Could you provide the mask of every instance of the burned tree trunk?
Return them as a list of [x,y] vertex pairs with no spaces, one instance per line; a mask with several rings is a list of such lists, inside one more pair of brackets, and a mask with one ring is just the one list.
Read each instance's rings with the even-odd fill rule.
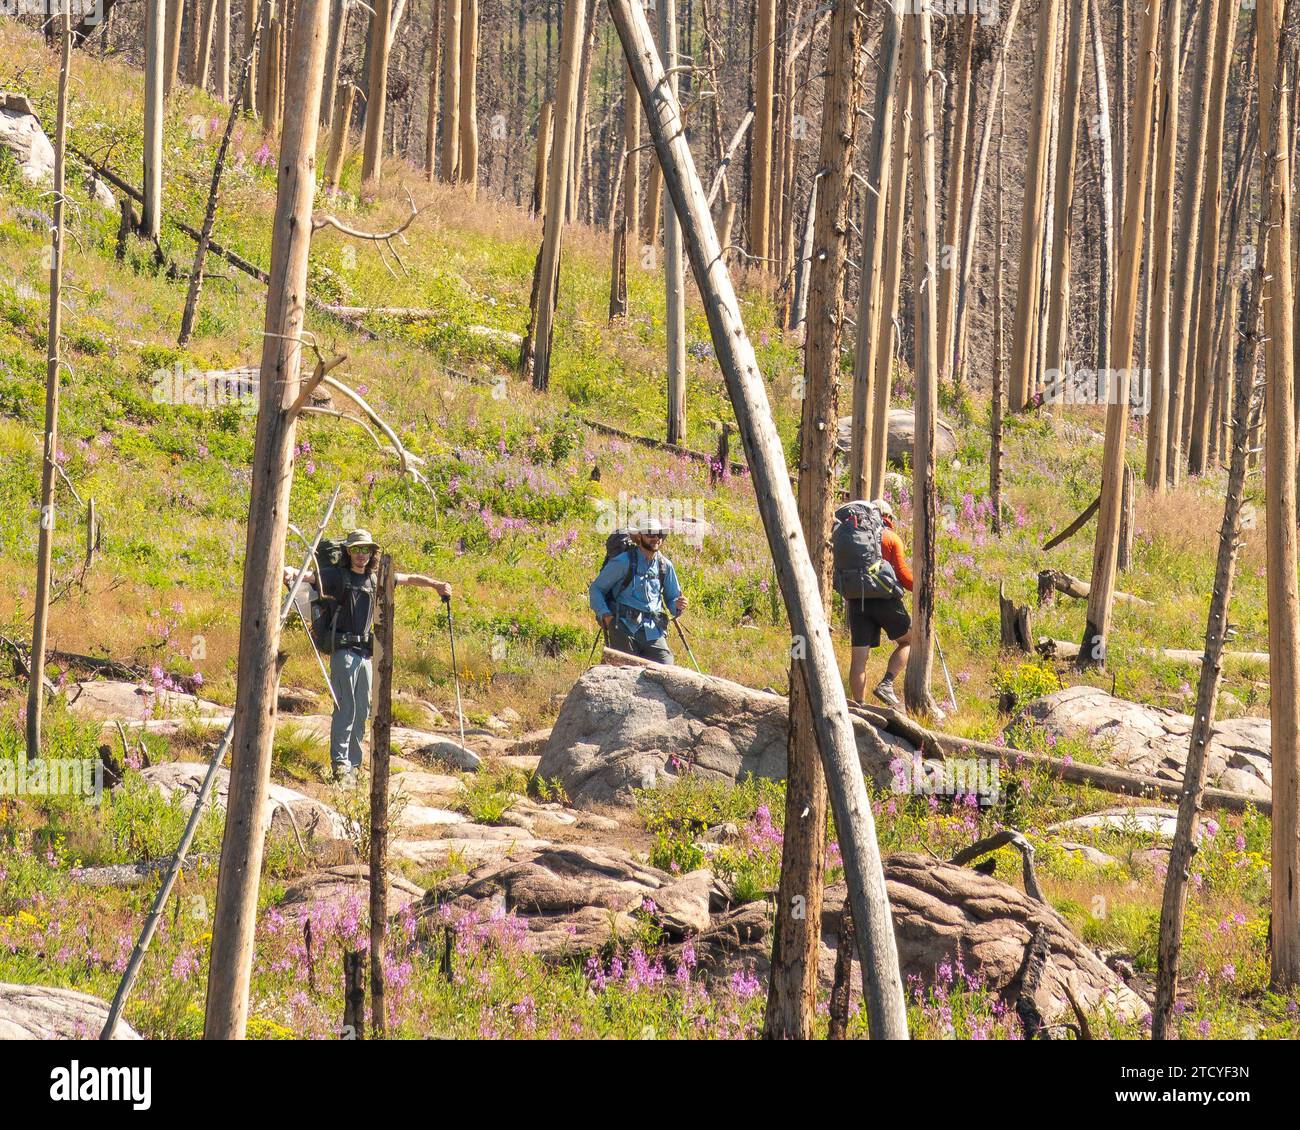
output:
[[464,0],[443,0],[442,19],[443,44],[441,161],[440,178],[444,183],[455,184],[459,178],[460,138],[462,109],[461,100],[461,25]]
[[441,32],[440,20],[443,0],[432,0],[428,79],[429,84],[426,120],[425,171],[429,182],[435,181],[437,158],[437,135],[439,110],[440,76],[442,60],[441,51]]
[[[1271,232],[1267,268],[1269,283],[1265,301],[1266,364],[1265,435],[1268,612],[1273,779],[1272,854],[1272,989],[1284,993],[1300,983],[1300,665],[1300,608],[1297,603],[1294,311],[1290,224],[1291,188],[1287,91],[1290,30],[1279,0],[1262,0],[1255,13],[1258,55],[1260,136],[1265,155],[1266,214]],[[1294,15],[1295,0],[1287,0],[1287,16]]]
[[[1060,105],[1060,121],[1057,140],[1055,196],[1053,207],[1053,231],[1051,241],[1051,264],[1047,276],[1048,301],[1044,374],[1054,370],[1060,375],[1065,372],[1069,314],[1068,301],[1071,260],[1071,212],[1074,194],[1077,132],[1080,112],[1080,101],[1087,37],[1087,0],[1072,0],[1067,11],[1068,31]],[[1056,387],[1047,386],[1058,406],[1061,388],[1059,375]]]
[[278,607],[293,459],[302,347],[301,341],[315,182],[314,168],[323,73],[328,0],[299,0],[288,69],[295,82],[282,139],[266,316],[240,623],[239,658],[228,804],[216,898],[205,1029],[205,1038],[244,1038],[253,947],[276,703],[276,658],[280,642]]
[[[1204,154],[1207,138],[1205,129],[1192,129],[1189,133],[1185,162],[1186,173],[1179,205],[1178,240],[1175,258],[1176,283],[1171,326],[1171,373],[1172,385],[1169,402],[1167,482],[1170,489],[1176,489],[1182,476],[1193,397],[1190,385],[1197,313],[1192,298],[1196,292],[1199,228],[1204,180]],[[1220,0],[1202,0],[1203,34],[1193,39],[1196,61],[1189,92],[1188,106],[1203,107],[1207,102],[1207,78],[1210,66],[1212,46],[1217,39]]]
[[[666,299],[665,316],[666,340],[666,368],[668,388],[666,442],[676,444],[683,442],[685,434],[686,391],[685,386],[685,277],[681,231],[671,200],[666,199],[663,214]],[[664,55],[670,89],[673,97],[677,99],[678,85],[675,69],[678,65],[676,0],[658,0],[660,19],[660,46]]]
[[377,588],[378,614],[375,627],[375,678],[374,711],[371,740],[369,897],[370,938],[371,1031],[374,1038],[383,1038],[386,1030],[384,961],[387,920],[387,862],[389,819],[388,789],[392,719],[392,694],[395,634],[394,565],[391,555],[384,554],[379,567]]
[[468,186],[471,200],[477,195],[478,181],[478,159],[479,145],[477,119],[477,77],[479,0],[462,0],[462,20],[460,54],[460,101],[458,181]]
[[937,378],[941,383],[947,375],[956,387],[957,373],[953,366],[954,348],[955,309],[960,260],[958,249],[960,235],[969,217],[962,215],[968,121],[973,112],[974,94],[973,50],[977,14],[972,10],[959,18],[959,48],[956,72],[955,106],[951,147],[946,162],[944,225],[944,239],[939,258],[939,274],[935,282],[939,286],[937,346]]
[[44,432],[42,453],[41,498],[32,640],[29,668],[26,726],[27,759],[40,759],[44,700],[44,677],[56,510],[54,500],[56,471],[58,464],[59,390],[61,362],[62,289],[68,104],[72,42],[69,5],[65,0],[57,23],[62,41],[56,122],[50,261],[50,295],[48,321]]
[[165,13],[161,3],[153,3],[146,6],[145,33],[145,84],[142,191],[143,195],[140,230],[144,238],[155,242],[161,234],[162,192],[162,136],[164,115]]
[[339,187],[343,165],[347,154],[349,135],[349,125],[355,100],[357,89],[351,82],[341,82],[336,97],[335,116],[328,149],[323,181],[326,191],[335,190]]
[[1197,271],[1200,294],[1196,324],[1193,367],[1188,370],[1189,389],[1193,395],[1192,424],[1187,452],[1189,474],[1200,474],[1208,470],[1212,401],[1211,377],[1215,361],[1212,338],[1217,287],[1222,201],[1222,166],[1226,93],[1235,37],[1237,4],[1223,0],[1223,9],[1219,15],[1205,122],[1206,145],[1201,206],[1199,267]]
[[770,269],[767,259],[770,252],[770,227],[775,64],[776,0],[756,0],[754,33],[753,78],[755,117],[751,142],[749,213],[749,252],[758,268],[766,272]]
[[896,111],[891,145],[892,161],[889,189],[884,271],[878,324],[879,340],[873,351],[871,426],[867,458],[868,488],[863,497],[876,498],[882,494],[887,460],[888,420],[895,349],[898,336],[897,322],[901,273],[903,269],[908,171],[910,160],[909,143],[913,88],[913,55],[910,41],[915,32],[913,20],[905,21]]
[[934,647],[937,517],[936,468],[934,442],[938,403],[939,360],[937,356],[936,244],[934,133],[929,12],[923,11],[914,17],[912,75],[914,111],[912,126],[913,200],[913,251],[915,417],[913,477],[913,551],[915,563],[911,649],[904,680],[904,699],[910,712],[933,713],[936,709],[929,690]]
[[1121,260],[1112,335],[1111,362],[1114,367],[1107,385],[1106,425],[1101,493],[1086,625],[1078,657],[1079,666],[1103,665],[1113,606],[1125,461],[1124,457],[1129,408],[1129,378],[1133,360],[1137,302],[1155,90],[1156,56],[1160,26],[1160,4],[1151,3],[1144,14],[1135,93],[1134,127],[1131,133]]
[[[812,191],[820,194],[810,275],[810,316],[806,338],[798,491],[799,515],[824,606],[831,598],[827,539],[834,499],[833,473],[837,438],[839,354],[843,319],[843,283],[848,241],[847,217],[857,116],[862,24],[854,0],[838,0],[832,22],[819,157],[821,176]],[[803,657],[795,654],[790,671],[790,720],[785,825],[764,1036],[770,1039],[811,1038],[814,1023],[826,829],[826,792]]]
[[1048,144],[1057,51],[1057,0],[1040,0],[1039,22],[1035,40],[1035,76],[1033,101],[1031,108],[1028,162],[1025,177],[1025,203],[1021,237],[1020,269],[1017,279],[1017,297],[1008,392],[1008,408],[1015,413],[1024,410],[1032,397],[1042,273],[1041,255],[1043,250],[1047,184]]
[[1154,300],[1152,306],[1153,320],[1150,333],[1152,360],[1150,364],[1151,393],[1148,416],[1145,473],[1146,486],[1158,494],[1164,493],[1168,445],[1171,339],[1170,335],[1175,169],[1179,124],[1179,99],[1181,82],[1178,33],[1181,11],[1180,0],[1169,0],[1169,21],[1160,67],[1160,90],[1157,109],[1158,146],[1153,190],[1156,208],[1153,235],[1155,262],[1147,268],[1153,277]]
[[851,441],[849,465],[849,490],[852,498],[868,498],[873,427],[873,396],[874,356],[886,331],[881,313],[883,294],[881,277],[886,233],[887,202],[884,196],[885,179],[895,158],[892,148],[902,30],[902,13],[892,3],[882,6],[882,28],[878,54],[874,111],[867,153],[867,175],[862,198],[862,257],[860,266],[854,365]]
[[370,27],[370,66],[366,96],[365,130],[363,144],[362,183],[378,181],[382,175],[384,130],[386,110],[389,30],[392,12],[392,0],[371,0],[373,11]]
[[554,133],[552,141],[542,244],[538,254],[536,283],[528,333],[521,351],[521,370],[539,392],[549,387],[551,353],[560,265],[561,235],[565,217],[568,180],[568,164],[572,151],[577,112],[579,54],[582,42],[585,0],[568,0],[565,11],[559,80],[557,88]]
[[980,224],[979,220],[994,120],[1000,112],[1004,118],[1005,75],[1007,56],[1017,24],[1020,5],[1019,0],[1011,0],[1002,39],[999,43],[990,82],[990,94],[970,188],[969,217],[964,227],[955,319],[954,342],[954,380],[963,384],[965,379],[970,284]]

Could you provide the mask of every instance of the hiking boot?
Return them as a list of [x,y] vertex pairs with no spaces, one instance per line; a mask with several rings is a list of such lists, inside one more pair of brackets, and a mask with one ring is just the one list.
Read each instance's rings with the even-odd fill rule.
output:
[[897,695],[892,683],[888,681],[882,681],[873,691],[874,696],[889,707],[898,710],[902,710],[902,704]]

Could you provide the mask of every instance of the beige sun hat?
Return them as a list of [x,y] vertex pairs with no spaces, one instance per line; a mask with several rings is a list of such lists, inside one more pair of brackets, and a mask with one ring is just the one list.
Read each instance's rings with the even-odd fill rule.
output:
[[344,544],[346,549],[360,548],[362,547],[377,548],[377,543],[368,530],[359,527],[348,534]]

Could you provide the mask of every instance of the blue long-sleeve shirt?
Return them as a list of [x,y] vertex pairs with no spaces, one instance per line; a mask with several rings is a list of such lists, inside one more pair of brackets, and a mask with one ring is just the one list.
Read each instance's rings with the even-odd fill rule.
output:
[[[616,594],[617,610],[610,603],[628,575],[628,553],[609,560],[589,587],[589,605],[598,618],[613,613],[627,632],[634,636],[641,632],[647,641],[653,641],[666,634],[656,617],[670,613],[682,591],[673,563],[661,554],[650,560],[638,549],[631,553],[635,563],[632,580]],[[662,585],[659,577],[662,566]]]

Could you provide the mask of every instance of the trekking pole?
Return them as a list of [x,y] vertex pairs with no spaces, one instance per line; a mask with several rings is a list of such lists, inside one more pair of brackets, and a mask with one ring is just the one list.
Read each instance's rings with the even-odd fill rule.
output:
[[465,743],[464,718],[454,640],[453,620],[450,595],[443,595],[442,599],[447,608],[450,650],[456,693],[456,698],[462,748],[466,748]]
[[952,682],[948,667],[936,632],[934,636],[936,648],[945,677],[949,693],[951,707],[955,711],[958,709]]
[[598,625],[589,654],[588,661],[588,669],[594,665],[594,661],[597,645],[604,633],[604,629],[603,625]]
[[677,617],[673,617],[672,622],[676,626],[680,636],[690,658],[698,673],[703,674],[684,632]]

